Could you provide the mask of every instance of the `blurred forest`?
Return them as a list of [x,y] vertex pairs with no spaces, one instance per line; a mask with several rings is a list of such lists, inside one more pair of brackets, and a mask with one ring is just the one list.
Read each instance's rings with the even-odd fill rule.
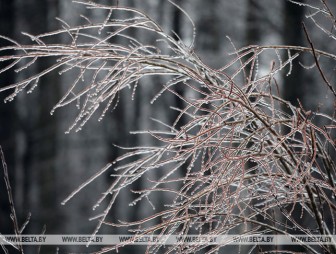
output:
[[[31,218],[24,233],[37,234],[43,231],[47,234],[91,234],[97,224],[87,219],[95,215],[92,206],[111,181],[111,176],[101,177],[86,188],[75,198],[64,206],[60,204],[73,190],[105,165],[120,155],[120,151],[115,145],[126,146],[151,145],[153,140],[145,135],[131,135],[129,131],[152,129],[157,123],[150,119],[159,117],[163,122],[172,123],[178,114],[172,110],[167,110],[170,106],[179,108],[181,101],[171,94],[161,97],[152,107],[149,103],[158,91],[156,84],[164,82],[160,77],[142,80],[135,94],[134,100],[131,100],[132,90],[122,92],[118,107],[100,122],[95,118],[91,119],[81,131],[64,134],[76,116],[76,108],[63,108],[50,115],[50,111],[66,89],[65,84],[74,79],[68,75],[59,76],[56,72],[40,80],[39,88],[31,94],[22,93],[13,102],[4,104],[5,93],[0,93],[0,144],[3,148],[7,161],[17,214],[20,223],[24,222],[30,212]],[[304,16],[308,13],[305,8],[284,0],[237,0],[233,1],[217,0],[178,0],[178,4],[189,13],[196,25],[196,45],[195,52],[211,67],[217,68],[226,64],[228,53],[237,48],[253,44],[266,45],[275,44],[308,45],[302,29],[301,22],[305,22],[312,38],[321,51],[335,52],[336,43],[329,43],[320,33],[319,29]],[[70,0],[0,0],[0,34],[24,43],[30,43],[27,36],[22,35],[22,31],[35,35],[56,29],[63,24],[54,18],[59,17],[70,24],[78,24],[82,19],[79,14],[83,14],[93,20],[107,14],[96,10],[88,10]],[[289,77],[284,76],[279,82],[282,96],[297,106],[299,99],[306,109],[334,112],[334,101],[326,96],[326,88],[321,85],[321,77],[314,72],[309,72],[297,64]],[[192,27],[183,13],[166,0],[94,0],[99,3],[132,6],[143,10],[157,21],[167,31],[174,31],[181,39],[188,41],[192,36]],[[128,202],[132,201],[132,193],[123,192],[123,200],[109,216],[126,220],[133,220],[142,216],[149,207],[140,203],[136,208],[128,206]],[[13,233],[13,226],[9,216],[10,212],[2,173],[0,169],[0,232],[4,234]],[[0,74],[0,86],[13,83],[15,80],[24,78],[21,73],[18,75]],[[99,232],[112,234],[127,233],[122,229],[106,227]],[[69,251],[85,251],[84,247],[62,246],[59,253],[65,253]],[[335,83],[335,66],[331,65],[327,74],[331,82]],[[56,253],[56,246],[42,246],[41,253]],[[121,253],[136,253],[138,247],[124,248]],[[295,60],[308,65],[313,64],[313,58]],[[39,62],[34,68],[43,68],[47,63]],[[266,58],[265,66],[260,66],[261,70],[270,68]],[[36,248],[29,248],[26,253],[36,253]],[[336,1],[329,1],[331,7],[336,9]],[[5,40],[0,40],[1,47],[7,45]],[[164,194],[155,199],[165,199]],[[180,95],[189,91],[179,91]],[[59,42],[65,39],[59,36]],[[143,184],[138,180],[137,185]]]

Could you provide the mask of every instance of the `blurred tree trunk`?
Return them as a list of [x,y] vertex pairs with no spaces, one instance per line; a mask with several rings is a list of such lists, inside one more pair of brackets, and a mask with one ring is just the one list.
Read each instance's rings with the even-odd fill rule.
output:
[[261,19],[262,13],[260,13],[261,8],[259,5],[259,1],[257,0],[248,0],[247,3],[246,25],[246,44],[248,45],[252,45],[260,43],[261,37]]
[[[21,105],[19,106],[21,129],[24,146],[21,153],[21,166],[19,174],[23,174],[20,178],[21,210],[30,211],[32,214],[32,219],[28,229],[30,233],[37,233],[41,232],[44,225],[47,225],[47,233],[55,230],[59,225],[57,208],[60,206],[56,201],[55,168],[57,131],[57,118],[50,115],[50,111],[59,96],[58,86],[56,80],[57,71],[39,80],[39,87],[34,91],[32,95],[22,95],[18,100]],[[58,12],[58,1],[54,0],[40,0],[28,1],[18,0],[17,4],[16,17],[17,26],[16,27],[17,37],[23,31],[36,35],[56,28],[50,24],[55,24],[54,18]],[[30,68],[29,72],[40,72],[50,66],[52,59],[42,59]],[[35,43],[25,37],[22,41],[28,44],[33,44]],[[17,78],[22,79],[25,75],[19,74]],[[53,217],[49,216],[53,213]]]
[[[39,194],[39,202],[38,206],[41,211],[39,218],[40,218],[42,224],[47,223],[47,231],[49,226],[53,232],[60,230],[59,219],[54,219],[59,217],[60,203],[59,201],[60,197],[57,197],[57,187],[55,179],[57,147],[58,133],[59,125],[58,127],[57,114],[51,117],[50,112],[60,96],[60,92],[57,72],[53,72],[40,80],[40,85],[38,91],[37,100],[40,104],[37,122],[37,126],[39,132],[35,139],[38,144],[36,148],[36,160],[34,164],[37,172],[36,178],[38,182]],[[39,13],[44,14],[39,18],[41,33],[57,29],[54,17],[59,16],[58,9],[58,0],[38,0],[37,5],[40,9]],[[45,69],[53,63],[53,59],[48,58],[40,61],[37,68],[41,71]],[[49,217],[52,212],[53,218]],[[53,43],[57,43],[54,38]]]
[[[172,31],[174,32],[173,37],[177,40],[183,40],[182,21],[182,13],[179,9],[174,6],[173,5],[172,16]],[[183,101],[175,95],[171,95],[174,97],[174,104],[176,105],[170,105],[180,109],[184,109],[185,106]],[[179,84],[175,86],[174,85],[176,93],[182,96],[180,97],[184,97],[186,92],[186,90],[185,92],[186,86]],[[185,119],[183,116],[179,121],[176,127],[178,131],[182,125],[183,127],[186,123]],[[179,114],[179,112],[175,112],[177,113],[171,114],[171,118],[169,124],[171,124],[175,121]],[[186,168],[184,168],[182,172],[186,172]],[[180,6],[183,8],[182,4]]]
[[[304,18],[305,7],[294,4],[288,1],[285,1],[284,6],[284,12],[283,37],[283,41],[284,45],[300,46],[304,46],[304,39],[302,27],[302,23]],[[288,75],[289,65],[285,70],[283,80],[284,80],[283,89],[283,98],[288,101],[295,106],[299,106],[299,101],[303,103],[304,101],[304,92],[305,88],[303,68],[302,69],[297,63],[295,68],[292,69],[290,75]],[[307,228],[311,226],[315,226],[314,222],[309,222],[305,221],[305,215],[300,213],[303,212],[299,206],[293,211],[293,219],[297,221],[299,225],[304,226],[302,227]],[[287,251],[289,249],[297,251],[305,251],[305,249],[299,246],[295,246],[294,250],[291,245],[291,249],[287,247]],[[296,63],[303,62],[303,57],[300,56],[294,60]],[[286,106],[283,110],[286,112],[290,113],[288,108]],[[288,133],[289,129],[284,127],[284,133]],[[284,223],[292,223],[285,219],[284,217]],[[284,57],[288,57],[287,52],[285,52]],[[296,2],[304,2],[304,0],[299,0]],[[295,231],[298,235],[300,232]],[[293,233],[292,231],[287,233]]]
[[[105,134],[107,143],[106,145],[108,150],[107,155],[108,161],[113,161],[113,160],[125,153],[121,149],[117,149],[114,145],[119,145],[125,147],[138,146],[138,135],[130,135],[129,131],[134,131],[139,129],[139,123],[141,116],[142,100],[137,99],[137,92],[135,95],[135,100],[131,101],[133,89],[120,93],[120,99],[115,110],[107,116],[106,123],[106,130]],[[131,221],[139,220],[139,209],[133,209],[127,205],[138,197],[137,195],[131,192],[127,193],[121,193],[122,197],[118,200],[109,218],[113,221],[116,221],[121,218]],[[133,0],[127,0],[120,3],[116,0],[105,3],[109,5],[116,5],[118,4],[135,7],[135,4]],[[125,228],[115,228],[108,230],[114,234],[123,234],[128,233]],[[141,189],[141,179],[133,183],[131,189],[137,190]],[[110,39],[115,43],[120,44],[124,43],[120,37],[119,37]],[[112,18],[118,19],[120,14],[120,13],[114,11]],[[129,36],[134,37],[136,32],[132,29],[131,31],[127,31]],[[109,186],[114,179],[108,175],[107,183]],[[133,248],[127,247],[126,250],[130,250]]]
[[[302,22],[304,17],[305,7],[294,4],[288,1],[285,1],[285,7],[284,12],[285,14],[283,30],[283,39],[284,45],[300,46],[304,46],[304,37],[302,27]],[[298,67],[292,69],[291,75],[284,77],[284,81],[283,94],[284,99],[292,103],[293,105],[298,106],[298,100],[303,103],[303,96],[305,88],[305,85],[303,81],[303,68]],[[304,62],[301,56],[295,59],[296,62]],[[297,2],[304,2],[304,0],[300,0]]]
[[[263,14],[260,4],[260,0],[247,0],[246,15],[245,24],[246,28],[245,33],[246,34],[245,39],[245,45],[257,45],[262,44],[262,36],[261,34],[263,22],[262,22],[261,18]],[[255,78],[256,73],[255,68],[251,62],[246,66],[245,70],[246,75],[244,78],[244,84],[248,82],[252,82]],[[246,161],[246,170],[257,166],[257,163],[250,160]],[[241,252],[245,253],[249,252],[250,247],[246,246],[241,246]],[[255,220],[262,221],[263,219],[261,215],[257,215]],[[244,226],[241,233],[247,230],[251,230],[253,227],[248,228]],[[245,57],[245,61],[246,61],[253,56],[250,54]],[[249,142],[249,147],[253,147],[253,142]],[[251,205],[253,206],[256,202],[252,199]],[[260,247],[259,246],[259,250],[264,250],[264,246]],[[252,97],[249,99],[253,102],[256,100]],[[250,173],[253,175],[257,172],[255,170]],[[250,92],[250,88],[249,86],[248,92]],[[250,194],[246,193],[247,197]],[[252,131],[254,129],[251,127]]]
[[[14,173],[15,169],[16,131],[17,127],[15,102],[4,104],[3,101],[6,96],[6,93],[0,93],[0,100],[1,105],[0,110],[0,144],[4,151],[8,168],[9,176],[13,191],[15,188],[15,175]],[[0,204],[0,233],[13,233],[13,224],[10,218],[10,209],[3,176],[3,169],[0,165],[0,191],[1,195]],[[14,23],[14,1],[0,0],[0,34],[9,37],[13,37]],[[0,75],[0,86],[12,84],[14,81],[14,76],[13,72],[8,72],[4,75]],[[9,45],[10,43],[0,38],[0,45],[1,47]],[[8,65],[8,62],[0,62],[0,67],[1,69]]]
[[[247,9],[246,17],[245,44],[248,45],[256,45],[261,44],[262,37],[261,35],[262,27],[263,23],[261,18],[264,13],[262,13],[262,9],[258,2],[261,0],[248,0],[247,2],[247,6],[246,11]],[[255,75],[254,67],[256,66],[252,66],[252,62],[247,65],[245,69],[246,71],[246,76],[244,82],[250,81],[247,79],[250,77],[250,73],[252,73],[251,77],[252,81],[255,78],[254,73]],[[246,56],[245,61],[247,61],[252,55],[250,54]]]

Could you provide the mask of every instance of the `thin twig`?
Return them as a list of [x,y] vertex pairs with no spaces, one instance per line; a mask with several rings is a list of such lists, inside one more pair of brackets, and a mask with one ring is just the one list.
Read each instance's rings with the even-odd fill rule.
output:
[[322,78],[323,79],[325,83],[332,92],[336,98],[336,92],[335,90],[330,83],[323,72],[318,60],[318,56],[317,56],[315,48],[310,37],[306,28],[305,24],[302,21],[302,26],[304,30],[306,37],[311,47],[314,58],[316,65],[317,66]]
[[[10,209],[11,209],[11,213],[10,217],[13,222],[14,230],[16,236],[20,235],[21,234],[20,231],[16,214],[13,197],[9,178],[7,165],[6,163],[4,154],[1,145],[0,147],[0,156],[1,158],[4,175],[4,178],[6,186],[9,203]],[[24,253],[23,250],[23,248],[21,244],[19,244],[19,249],[22,254]]]

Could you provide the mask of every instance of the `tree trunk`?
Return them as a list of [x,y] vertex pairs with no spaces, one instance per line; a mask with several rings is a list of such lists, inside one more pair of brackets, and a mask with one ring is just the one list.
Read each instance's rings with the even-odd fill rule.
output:
[[[284,45],[301,46],[304,44],[304,40],[302,28],[302,23],[304,16],[304,7],[292,3],[288,1],[285,1],[285,19],[284,23],[283,32]],[[297,106],[299,105],[298,100],[303,101],[304,88],[303,75],[303,68],[298,67],[294,68],[289,76],[284,78],[283,96],[285,100],[286,100]],[[298,62],[302,62],[302,57],[299,56],[295,61]],[[304,2],[301,0],[297,2]]]
[[[17,129],[15,102],[4,104],[2,103],[7,94],[1,92],[0,97],[0,103],[2,104],[0,108],[0,144],[4,151],[8,168],[8,171],[11,184],[13,191],[15,188],[15,177],[14,179],[15,163],[16,137],[16,127]],[[3,169],[0,165],[0,191],[1,195],[0,204],[0,233],[13,233],[13,224],[10,218],[10,209],[5,185],[3,176]],[[14,21],[14,5],[13,1],[4,0],[0,0],[0,34],[9,37],[13,37]],[[0,74],[0,86],[12,84],[14,81],[14,76],[13,72],[6,72],[6,74]],[[0,39],[0,48],[11,44],[3,39]],[[8,62],[0,62],[0,70],[10,63]]]

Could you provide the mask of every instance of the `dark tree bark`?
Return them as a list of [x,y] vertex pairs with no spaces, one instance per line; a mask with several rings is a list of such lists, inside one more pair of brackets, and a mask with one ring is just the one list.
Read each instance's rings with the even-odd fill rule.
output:
[[[174,31],[173,37],[177,40],[183,40],[183,36],[181,27],[182,27],[181,11],[177,8],[174,5],[173,10],[173,14],[172,21],[173,19],[172,26],[172,31]],[[174,94],[174,104],[176,105],[171,105],[179,109],[183,109],[185,106],[182,100],[176,96]],[[175,91],[183,97],[185,92],[185,87],[180,85],[176,85],[178,86],[175,86]],[[179,129],[185,124],[185,120],[183,116],[176,127]],[[172,124],[178,116],[180,114],[178,113],[174,114],[172,114],[171,119],[170,118]]]
[[[284,10],[283,38],[284,45],[299,46],[304,46],[304,41],[302,25],[304,18],[305,7],[294,4],[288,1],[285,1]],[[297,63],[295,68],[292,69],[290,75],[288,75],[289,66],[284,73],[283,98],[288,101],[295,106],[299,106],[302,101],[303,104],[304,98],[304,91],[305,89],[303,67],[302,69]],[[299,224],[305,228],[316,225],[308,225],[312,222],[305,222],[305,216],[301,214],[301,210],[299,207],[293,211],[293,217]],[[294,60],[296,63],[303,62],[303,58],[300,56]],[[304,251],[305,249],[300,246],[295,246],[295,251]],[[285,106],[284,111],[286,111],[290,114],[290,110]],[[284,127],[284,133],[288,133],[289,129]],[[288,249],[294,250],[292,246],[290,248],[286,248]],[[297,2],[304,2],[304,0],[300,0]],[[285,57],[288,57],[286,51]]]
[[[54,232],[61,232],[60,224],[57,218],[60,216],[60,197],[57,197],[57,185],[55,171],[57,170],[56,165],[58,130],[57,114],[53,116],[50,115],[50,111],[60,97],[60,86],[57,72],[52,72],[52,73],[41,79],[38,91],[37,100],[40,104],[37,121],[38,134],[34,136],[35,141],[39,144],[36,148],[36,160],[34,164],[38,174],[39,198],[40,221],[41,229],[44,222]],[[44,32],[56,29],[54,17],[58,16],[58,0],[38,0],[36,4],[40,9],[41,16],[40,19],[40,29]],[[44,70],[46,66],[50,66],[54,59],[43,59],[38,65],[39,71]],[[58,43],[55,40],[51,43]],[[49,215],[52,213],[54,218]]]
[[[39,86],[32,95],[27,96],[21,107],[25,107],[25,113],[20,113],[20,126],[23,138],[26,145],[22,155],[22,172],[18,172],[22,175],[22,191],[21,195],[23,195],[21,208],[32,213],[32,219],[28,230],[32,233],[39,233],[46,224],[48,232],[54,231],[60,224],[57,218],[58,214],[57,210],[60,206],[60,202],[56,202],[56,190],[55,171],[57,128],[57,117],[50,115],[50,111],[59,97],[59,86],[57,83],[57,71],[39,79]],[[55,28],[52,24],[56,24],[53,17],[57,16],[58,5],[58,1],[54,0],[35,0],[30,2],[22,1],[18,1],[17,5],[16,18],[17,24],[16,31],[18,36],[22,30],[34,35],[42,33]],[[35,72],[40,72],[48,67],[53,59],[42,59],[33,66],[30,71]],[[24,43],[32,44],[33,42],[23,38]],[[53,217],[49,216],[53,213]]]
[[[283,31],[284,46],[285,45],[302,46],[304,43],[304,37],[302,28],[302,24],[304,17],[305,8],[302,6],[297,5],[285,0],[285,10],[284,8],[285,15]],[[304,92],[305,88],[303,76],[303,68],[298,67],[292,69],[291,75],[285,77],[284,82],[283,95],[284,99],[290,102],[297,107],[299,105],[298,100],[299,100],[303,103]],[[302,62],[302,57],[298,57],[295,61],[298,62]],[[304,2],[304,0],[301,0],[297,2]]]
[[220,27],[219,16],[216,15],[219,4],[218,0],[208,0],[204,6],[206,7],[200,11],[201,19],[197,26],[198,32],[198,38],[200,39],[199,44],[200,49],[208,51],[212,51],[218,53],[219,53],[221,43],[220,40]]
[[260,43],[261,37],[261,30],[260,32],[261,26],[261,16],[262,16],[260,12],[261,8],[259,5],[259,1],[257,0],[248,0],[247,5],[246,26],[246,41],[247,45],[251,45]]
[[[15,177],[14,179],[15,163],[16,137],[17,124],[16,119],[15,102],[4,104],[3,101],[7,94],[1,93],[0,96],[0,103],[2,104],[0,108],[0,144],[3,148],[6,157],[6,161],[8,166],[9,176],[12,188],[15,190]],[[13,233],[13,224],[10,218],[10,210],[3,174],[2,166],[0,166],[0,233]],[[0,34],[9,37],[13,37],[14,23],[14,1],[0,0]],[[13,83],[14,79],[14,74],[11,72],[7,72],[6,75],[0,75],[0,86]],[[10,43],[0,38],[0,45],[1,47],[9,45]],[[1,69],[7,65],[8,63],[1,62],[0,65]]]
[[[261,18],[263,14],[261,11],[260,1],[256,0],[248,0],[247,3],[246,24],[246,28],[245,33],[246,33],[245,42],[246,45],[256,45],[261,44],[262,36],[261,32],[263,24]],[[252,62],[245,67],[246,73],[245,82],[250,82],[249,77],[253,80],[255,75],[255,70],[253,69]],[[250,160],[248,160],[246,164],[246,170],[257,166],[257,163]],[[263,217],[261,215],[257,215],[255,220],[263,221]],[[245,246],[242,246],[242,251],[247,253],[249,248]],[[260,246],[259,249],[265,251],[265,246]],[[252,147],[254,145],[253,142],[249,142],[249,147]],[[251,176],[257,173],[255,170],[251,172]],[[247,61],[252,55],[248,55],[245,60]],[[256,100],[252,97],[250,101],[254,102]],[[253,126],[248,127],[253,131]],[[252,205],[256,204],[253,201]]]

